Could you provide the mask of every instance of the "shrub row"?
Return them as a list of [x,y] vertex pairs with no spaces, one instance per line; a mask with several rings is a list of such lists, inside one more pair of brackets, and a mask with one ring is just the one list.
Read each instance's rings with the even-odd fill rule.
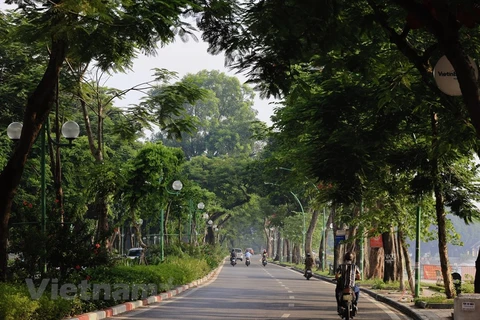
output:
[[[163,263],[156,265],[141,265],[88,268],[84,270],[80,270],[68,280],[75,285],[76,293],[84,292],[88,294],[73,294],[67,299],[61,298],[60,283],[52,285],[52,281],[48,282],[44,292],[39,299],[32,299],[26,283],[17,284],[9,283],[0,283],[0,319],[5,320],[57,320],[87,312],[104,308],[122,303],[129,300],[136,300],[144,294],[148,295],[158,292],[166,291],[180,285],[189,283],[206,275],[214,268],[218,266],[219,256],[213,254],[205,256],[203,252],[198,252],[198,257],[203,256],[202,258],[194,258],[187,254],[167,257]],[[130,288],[139,285],[149,285],[145,293],[141,289],[137,292],[130,291],[131,296],[122,295],[118,298],[110,292],[104,290],[94,291],[95,285],[110,286],[112,292],[121,286],[126,285]],[[84,291],[79,286],[82,282],[88,285]],[[35,289],[40,287],[38,280]]]

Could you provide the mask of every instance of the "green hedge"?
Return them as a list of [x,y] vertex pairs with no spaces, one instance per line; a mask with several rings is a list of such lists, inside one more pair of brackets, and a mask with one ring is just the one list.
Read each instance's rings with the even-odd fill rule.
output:
[[[219,264],[214,264],[218,257],[213,257],[199,259],[186,256],[181,257],[167,257],[163,263],[156,265],[145,265],[102,267],[83,270],[79,270],[77,274],[68,280],[77,285],[83,280],[87,280],[89,285],[100,284],[109,284],[114,288],[114,284],[126,284],[131,286],[135,284],[154,284],[159,292],[166,291],[176,286],[186,284],[203,277]],[[32,300],[26,284],[0,283],[0,320],[59,320],[63,318],[116,305],[127,301],[100,295],[100,299],[96,300],[88,299],[80,300],[79,296],[69,299],[51,299],[52,290],[50,284],[46,289],[42,297],[37,300]],[[131,297],[134,301],[141,296],[141,291],[137,297]],[[91,290],[87,292],[92,295]],[[149,296],[152,292],[147,292]]]

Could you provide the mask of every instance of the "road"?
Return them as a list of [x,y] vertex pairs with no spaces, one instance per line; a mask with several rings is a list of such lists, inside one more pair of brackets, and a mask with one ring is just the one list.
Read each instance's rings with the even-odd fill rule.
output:
[[[262,267],[259,256],[253,256],[251,265],[247,266],[239,260],[236,266],[232,268],[227,258],[220,272],[216,277],[204,285],[181,294],[172,299],[156,304],[145,306],[125,314],[109,318],[117,320],[122,319],[136,320],[157,319],[280,319],[288,318],[293,319],[341,319],[336,312],[336,304],[334,294],[334,284],[312,278],[308,281],[298,272],[272,264]],[[404,320],[411,319],[364,294],[359,299],[359,313],[354,320]]]

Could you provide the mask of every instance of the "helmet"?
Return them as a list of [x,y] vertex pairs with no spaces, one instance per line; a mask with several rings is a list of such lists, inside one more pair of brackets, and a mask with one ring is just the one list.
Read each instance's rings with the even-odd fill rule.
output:
[[234,252],[234,249],[232,249],[231,252]]
[[354,256],[353,252],[347,252],[344,257],[344,260],[347,261],[353,261],[354,257]]
[[264,249],[263,251],[265,254],[266,250],[266,249]]

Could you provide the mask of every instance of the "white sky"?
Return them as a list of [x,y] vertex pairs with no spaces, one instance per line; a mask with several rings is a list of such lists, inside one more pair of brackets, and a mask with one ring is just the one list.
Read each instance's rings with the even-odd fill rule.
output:
[[[105,85],[119,89],[128,89],[138,84],[152,80],[153,68],[161,68],[177,72],[179,80],[185,75],[189,73],[194,74],[202,70],[218,70],[228,75],[238,77],[241,83],[246,82],[246,77],[236,74],[224,67],[224,56],[220,55],[214,56],[207,53],[207,44],[199,38],[198,43],[191,39],[185,43],[179,39],[167,46],[158,49],[158,54],[154,57],[141,56],[134,61],[132,71],[125,74],[116,74],[109,79]],[[274,99],[264,100],[260,99],[257,92],[253,107],[258,111],[257,118],[271,126],[270,116],[273,114],[274,104],[273,106]],[[131,92],[125,96],[122,100],[116,102],[116,106],[126,106],[132,104],[137,104],[142,95],[136,92]],[[10,6],[5,4],[0,0],[0,10],[8,8],[16,9],[16,6]]]

